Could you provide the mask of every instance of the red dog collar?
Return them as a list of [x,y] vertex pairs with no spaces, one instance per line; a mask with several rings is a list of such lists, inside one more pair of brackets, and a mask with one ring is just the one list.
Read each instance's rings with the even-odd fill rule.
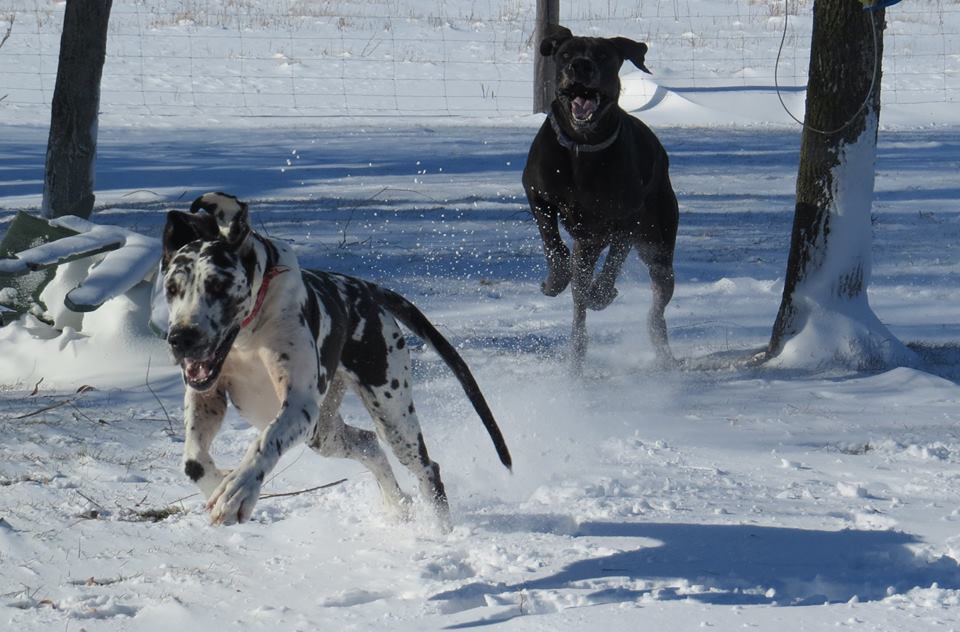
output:
[[259,312],[265,299],[266,294],[269,288],[270,283],[273,278],[289,270],[287,266],[274,266],[265,273],[255,301],[254,307],[249,315],[240,323],[243,329],[249,325]]

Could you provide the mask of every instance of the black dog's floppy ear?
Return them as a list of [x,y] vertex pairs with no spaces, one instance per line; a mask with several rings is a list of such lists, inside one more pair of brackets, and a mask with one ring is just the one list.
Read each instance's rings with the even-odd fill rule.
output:
[[551,24],[547,26],[545,37],[540,41],[539,50],[542,56],[551,56],[563,42],[573,37],[572,32],[565,27]]
[[618,52],[623,60],[629,60],[639,69],[649,74],[653,74],[645,65],[644,61],[648,46],[642,42],[636,42],[627,38],[621,37],[615,37],[608,40]]
[[219,233],[215,222],[211,216],[190,214],[179,211],[168,212],[163,235],[163,246],[162,269],[166,269],[168,263],[173,254],[185,245],[197,240],[213,240],[217,238]]
[[232,247],[237,247],[244,242],[250,231],[248,216],[248,205],[232,195],[221,192],[211,192],[198,197],[191,205],[191,213],[196,213],[201,210],[214,219],[218,228],[221,238]]

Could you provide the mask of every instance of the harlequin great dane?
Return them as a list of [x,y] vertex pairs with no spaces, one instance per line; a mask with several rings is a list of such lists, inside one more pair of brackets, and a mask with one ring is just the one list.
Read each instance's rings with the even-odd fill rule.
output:
[[[654,298],[648,316],[648,329],[660,364],[670,365],[675,362],[669,347],[664,311],[674,292],[673,258],[679,217],[677,200],[670,181],[668,155],[657,137],[642,121],[626,113],[618,104],[621,87],[618,72],[626,59],[645,72],[646,44],[621,37],[608,38],[578,37],[562,26],[552,26],[539,46],[540,55],[552,57],[556,64],[556,93],[547,117],[532,143],[522,179],[527,197],[541,236],[549,274],[540,288],[545,295],[558,296],[571,282],[573,299],[572,355],[574,372],[580,372],[587,346],[586,311],[605,309],[617,296],[615,281],[630,250],[634,247],[649,270]],[[560,235],[558,221],[573,238],[572,254]],[[610,248],[600,272],[594,277],[595,268],[602,252]]]
[[[403,515],[409,499],[400,489],[376,435],[389,445],[400,462],[416,476],[422,494],[432,503],[444,528],[449,524],[447,499],[437,463],[430,460],[412,399],[409,351],[397,319],[432,346],[453,371],[491,436],[502,464],[511,468],[511,456],[486,401],[463,359],[416,307],[399,294],[365,281],[340,274],[300,269],[290,248],[251,231],[246,204],[225,193],[208,193],[194,200],[189,213],[169,211],[164,231],[161,274],[169,315],[167,342],[186,383],[184,470],[204,493],[213,524],[243,522],[251,516],[264,480],[283,454],[302,441],[322,455],[356,459],[375,475],[388,507]],[[222,423],[228,400],[261,432],[233,471],[218,470],[208,450]],[[348,387],[357,393],[374,420],[376,433],[345,424],[337,410]]]

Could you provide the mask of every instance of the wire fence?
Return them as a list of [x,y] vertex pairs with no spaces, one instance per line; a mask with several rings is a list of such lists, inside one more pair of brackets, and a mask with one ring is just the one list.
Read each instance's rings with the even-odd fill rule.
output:
[[[115,0],[111,16],[101,94],[101,110],[114,114],[173,116],[204,114],[283,117],[324,116],[492,116],[526,114],[532,110],[535,9],[533,0],[489,0],[480,11],[475,0],[437,0],[436,4],[386,0],[292,0],[284,2],[245,0]],[[561,22],[579,34],[602,36],[623,35],[649,43],[648,63],[658,85],[680,91],[774,86],[774,66],[783,30],[785,11],[790,11],[787,35],[778,70],[781,85],[798,88],[806,84],[813,0],[734,0],[708,3],[673,0],[561,2]],[[885,103],[952,103],[960,100],[960,4],[955,0],[913,0],[888,9],[882,90]],[[33,0],[0,0],[0,109],[0,113],[47,111],[55,83],[64,6]]]

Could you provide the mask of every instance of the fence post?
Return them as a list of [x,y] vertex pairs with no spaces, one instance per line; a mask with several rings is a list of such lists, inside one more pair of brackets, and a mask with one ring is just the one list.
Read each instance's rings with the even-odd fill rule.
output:
[[559,0],[537,0],[536,33],[534,49],[535,62],[534,67],[534,113],[547,112],[553,99],[555,78],[555,65],[551,57],[540,56],[539,49],[540,43],[544,37],[549,26],[559,24]]

